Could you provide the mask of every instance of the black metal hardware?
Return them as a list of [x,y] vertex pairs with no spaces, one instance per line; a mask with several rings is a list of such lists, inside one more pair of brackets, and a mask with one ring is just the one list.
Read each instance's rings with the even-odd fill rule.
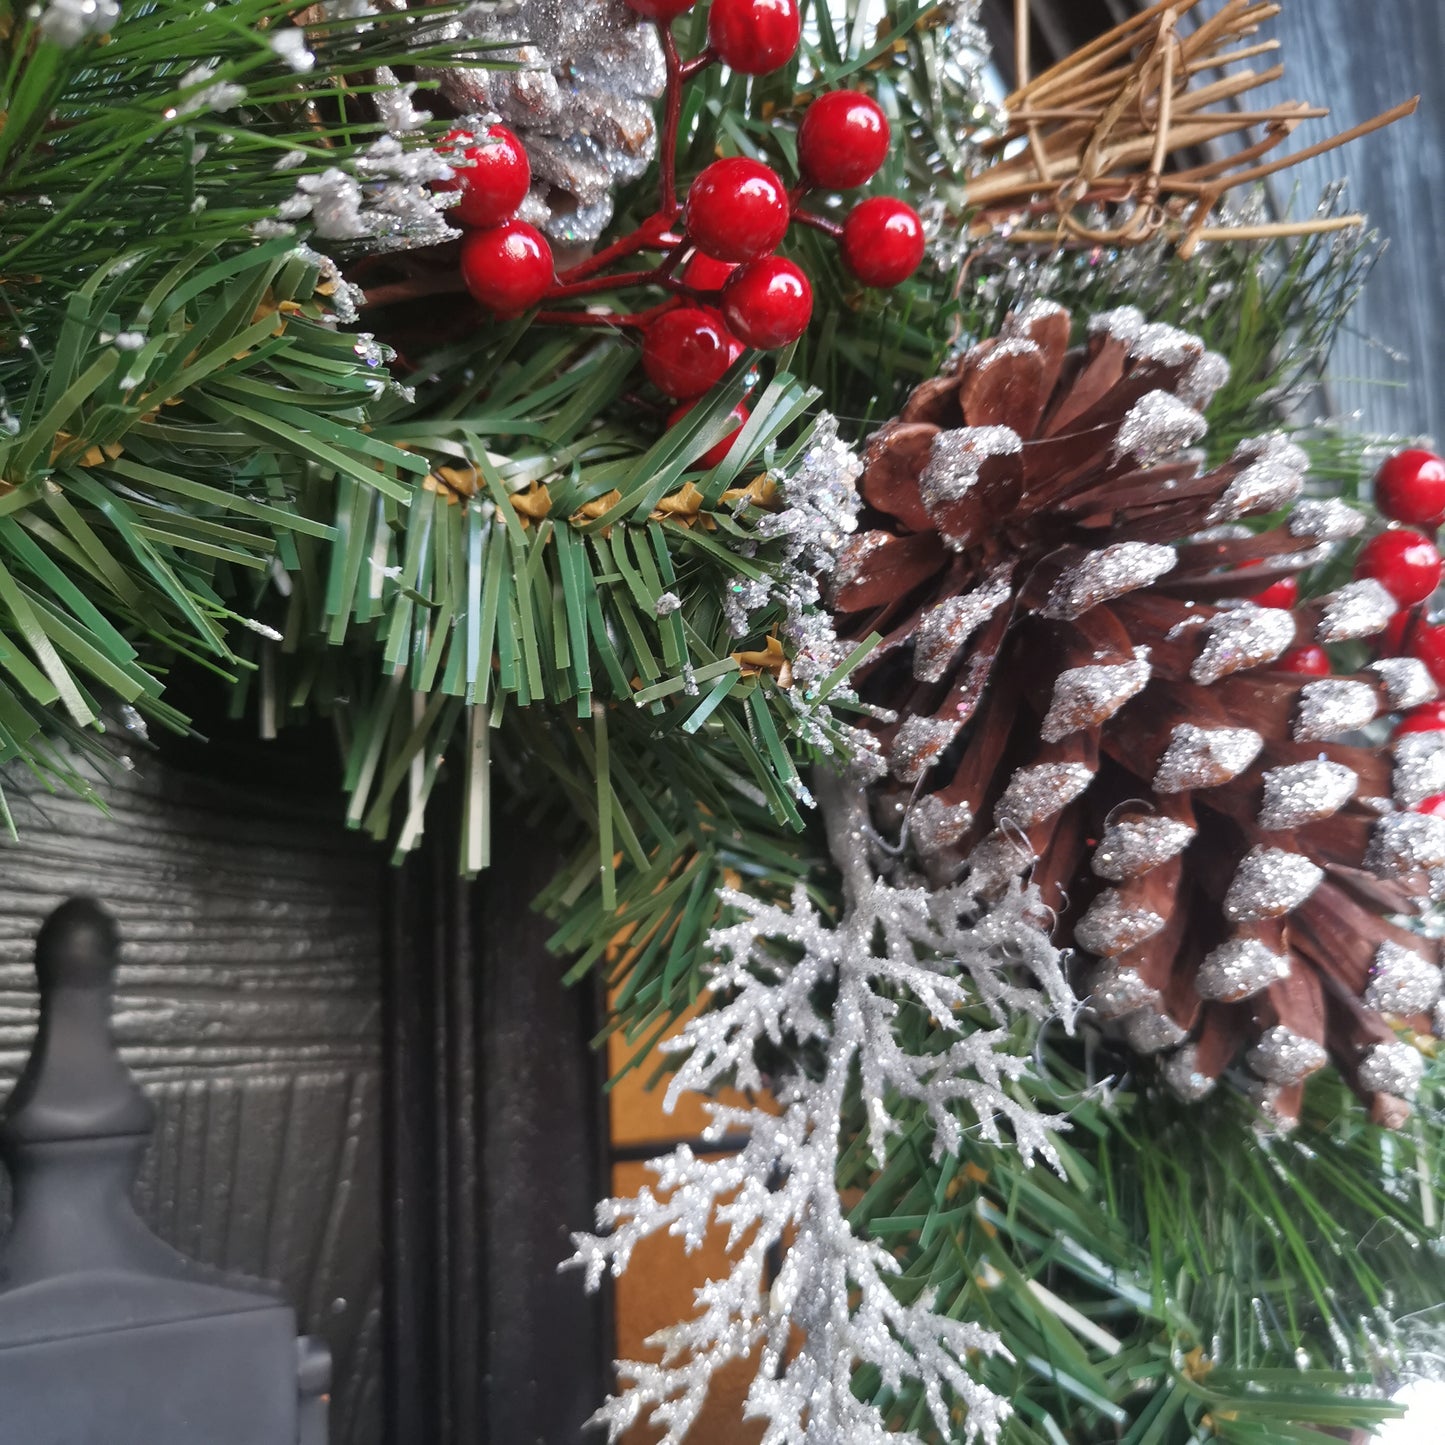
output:
[[32,1053],[0,1120],[0,1153],[11,1173],[15,1199],[14,1224],[0,1251],[0,1445],[325,1445],[329,1355],[317,1341],[297,1340],[294,1312],[265,1286],[197,1266],[157,1239],[135,1214],[129,1194],[153,1124],[153,1110],[115,1051],[110,1032],[111,993],[119,946],[114,921],[96,902],[77,897],[54,911],[41,930],[35,953],[41,1000],[40,1028]]

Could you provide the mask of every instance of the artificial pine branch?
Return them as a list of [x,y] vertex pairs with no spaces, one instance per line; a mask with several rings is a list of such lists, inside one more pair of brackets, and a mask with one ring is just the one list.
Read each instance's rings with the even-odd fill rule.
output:
[[[370,174],[380,226],[395,240],[410,205],[422,230],[444,228],[398,143],[381,125],[303,109],[297,75],[336,91],[349,67],[407,55],[412,38],[387,25],[337,24],[308,52],[287,0],[240,0],[203,10],[181,3],[75,12],[61,1],[15,20],[3,37],[5,127],[0,132],[0,243],[6,344],[0,354],[0,628],[7,677],[0,681],[0,759],[18,758],[64,786],[81,785],[45,741],[47,732],[83,739],[115,701],[169,728],[185,723],[162,699],[161,672],[178,653],[230,673],[239,665],[233,630],[256,625],[243,579],[294,559],[297,536],[329,536],[330,524],[301,516],[297,496],[319,474],[340,472],[358,485],[401,500],[424,465],[363,431],[383,382],[374,345],[335,330],[334,316],[355,317],[335,263],[278,234],[277,203],[331,171],[340,178],[326,194],[350,195],[346,165]],[[102,45],[86,19],[100,16],[109,30]]]

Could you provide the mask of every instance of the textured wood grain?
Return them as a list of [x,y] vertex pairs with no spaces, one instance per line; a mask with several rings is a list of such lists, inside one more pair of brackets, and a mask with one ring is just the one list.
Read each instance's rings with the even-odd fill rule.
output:
[[1300,182],[1295,210],[1307,215],[1324,186],[1346,178],[1351,208],[1364,211],[1389,243],[1330,363],[1329,400],[1337,414],[1357,414],[1359,428],[1384,434],[1445,435],[1445,401],[1439,381],[1445,373],[1445,235],[1438,223],[1438,199],[1445,184],[1445,115],[1435,82],[1445,46],[1445,6],[1438,0],[1285,0],[1282,14],[1266,28],[1282,42],[1286,73],[1282,81],[1259,92],[1262,101],[1295,97],[1330,106],[1331,118],[1303,125],[1289,143],[1296,150],[1419,93],[1425,97],[1415,117],[1298,167],[1284,176],[1280,192],[1287,198],[1292,176]]
[[116,996],[115,1031],[122,1054],[157,1106],[157,1129],[137,1187],[137,1203],[160,1235],[200,1261],[279,1282],[307,1330],[325,1337],[334,1353],[334,1445],[375,1445],[380,1436],[380,915],[382,866],[374,852],[339,828],[332,808],[190,777],[146,753],[98,781],[110,810],[108,816],[74,798],[48,796],[17,771],[3,779],[22,839],[0,852],[0,1092],[5,1091],[28,1051],[36,1016],[31,964],[33,936],[46,913],[70,893],[92,892],[116,914],[125,942]]

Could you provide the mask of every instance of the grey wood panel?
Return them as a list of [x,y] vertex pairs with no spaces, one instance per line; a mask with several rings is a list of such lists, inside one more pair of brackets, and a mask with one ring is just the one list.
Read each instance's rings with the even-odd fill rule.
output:
[[1440,223],[1440,196],[1445,193],[1445,113],[1437,82],[1445,52],[1445,5],[1439,0],[1284,0],[1283,12],[1264,29],[1283,43],[1285,79],[1258,93],[1273,100],[1297,97],[1331,107],[1330,119],[1304,124],[1287,143],[1296,150],[1419,93],[1424,98],[1415,117],[1298,167],[1280,178],[1278,191],[1286,197],[1295,176],[1301,185],[1296,210],[1307,215],[1324,186],[1347,178],[1352,209],[1363,210],[1389,243],[1329,365],[1329,398],[1337,414],[1358,414],[1358,428],[1381,434],[1445,439],[1445,283],[1445,230]]
[[139,752],[96,780],[110,809],[108,815],[73,797],[49,795],[16,769],[2,779],[22,840],[0,849],[0,1094],[6,1091],[29,1048],[37,1016],[31,969],[33,936],[46,913],[70,893],[91,892],[116,914],[125,941],[116,994],[115,1031],[122,1054],[157,1107],[157,1129],[137,1186],[137,1204],[160,1235],[197,1260],[280,1283],[306,1330],[328,1340],[336,1367],[332,1435],[334,1445],[377,1445],[381,1438],[381,966],[384,863],[373,848],[341,828],[336,807],[205,780],[177,771],[151,753]]

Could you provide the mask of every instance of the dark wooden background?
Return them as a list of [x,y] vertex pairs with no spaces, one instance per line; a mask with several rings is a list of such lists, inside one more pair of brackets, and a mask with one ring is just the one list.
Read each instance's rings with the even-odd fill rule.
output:
[[[327,1340],[334,1359],[332,1445],[467,1445],[573,1441],[605,1392],[609,1342],[602,1305],[555,1269],[606,1188],[599,1060],[587,1046],[596,1018],[589,989],[567,990],[529,901],[550,875],[554,847],[521,817],[504,820],[509,847],[480,885],[455,878],[454,819],[436,818],[436,841],[398,871],[373,844],[345,830],[333,743],[322,729],[266,744],[215,716],[222,697],[205,685],[187,697],[181,699],[213,739],[148,748],[116,730],[113,761],[93,774],[106,808],[44,789],[18,767],[0,771],[22,837],[0,849],[0,1098],[22,1065],[34,1034],[33,938],[44,916],[68,895],[87,891],[115,912],[124,936],[114,1024],[122,1054],[158,1108],[158,1124],[137,1191],[137,1205],[159,1235],[196,1260],[280,1284],[305,1330]],[[0,1170],[0,1231],[5,1225],[7,1183]]]
[[1333,413],[1355,417],[1357,429],[1408,438],[1445,435],[1445,281],[1445,241],[1441,197],[1445,195],[1445,113],[1439,80],[1445,57],[1445,5],[1439,0],[1284,0],[1282,12],[1266,29],[1282,42],[1286,76],[1261,94],[1275,100],[1295,97],[1331,107],[1331,117],[1303,125],[1289,143],[1298,149],[1419,93],[1422,104],[1414,117],[1286,173],[1277,187],[1282,200],[1297,176],[1300,188],[1295,208],[1307,215],[1325,186],[1346,178],[1351,209],[1362,210],[1388,243],[1330,365],[1327,397]]

